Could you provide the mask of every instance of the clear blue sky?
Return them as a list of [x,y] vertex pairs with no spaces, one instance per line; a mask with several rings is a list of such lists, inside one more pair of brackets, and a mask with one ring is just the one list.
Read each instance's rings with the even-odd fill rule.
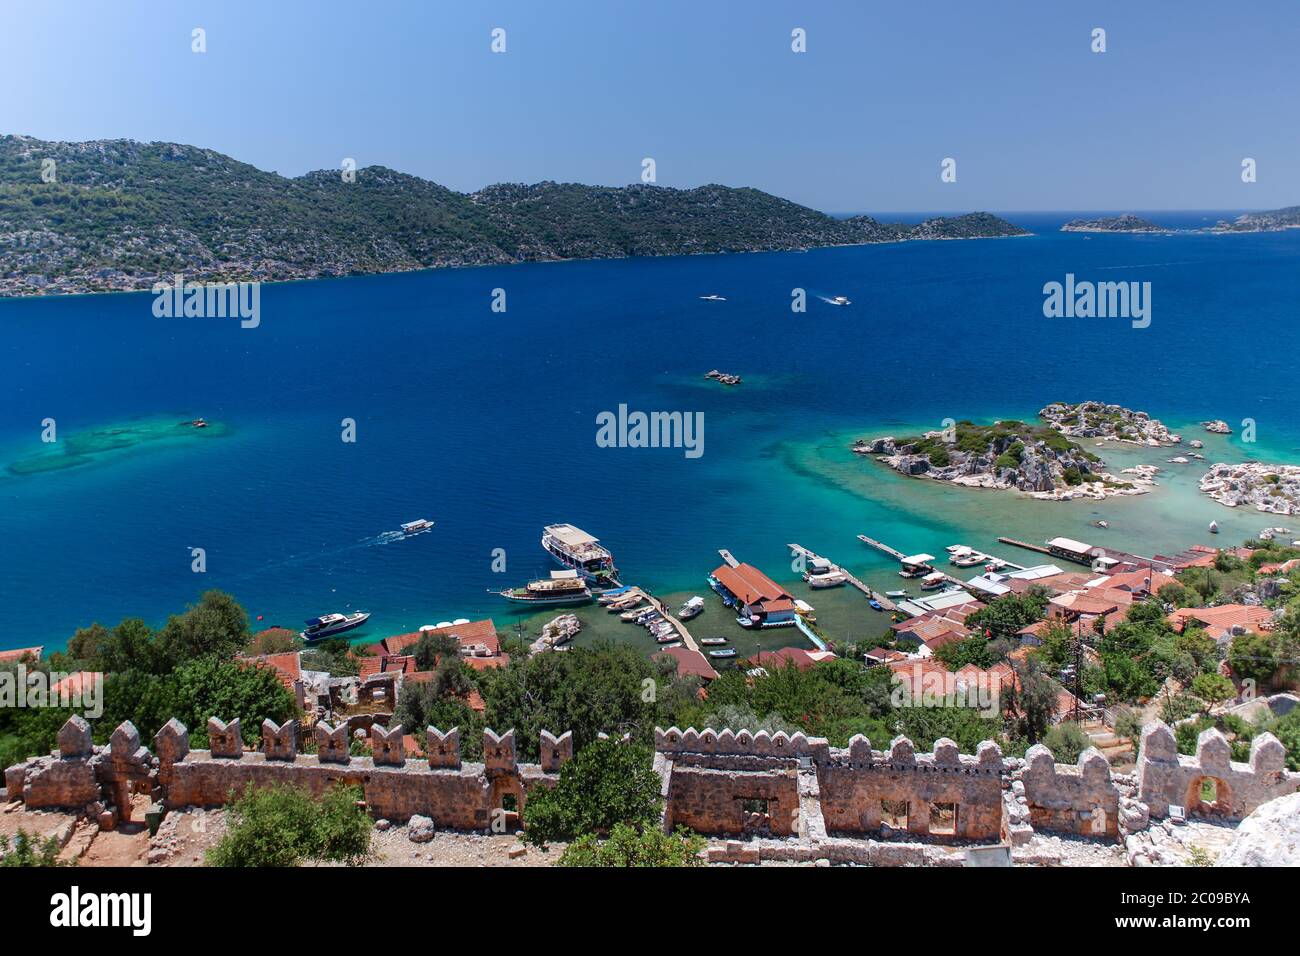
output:
[[[974,0],[776,2],[772,0],[574,0],[369,2],[216,0],[0,0],[0,131],[67,140],[121,137],[200,144],[286,176],[337,165],[346,156],[411,172],[463,191],[500,181],[558,180],[617,185],[637,180],[643,156],[656,158],[659,184],[686,187],[712,182],[754,186],[827,211],[1174,209],[1269,208],[1300,203],[1300,4],[1289,2]],[[1259,182],[1243,185],[1239,165],[1246,155],[1258,160]],[[958,160],[957,183],[940,183],[939,162],[948,155]],[[489,32],[499,26],[507,30],[507,53],[491,54]],[[207,29],[208,53],[190,53],[190,29]],[[790,30],[807,29],[808,53],[790,52]],[[1106,28],[1108,52],[1090,52],[1092,28]]]

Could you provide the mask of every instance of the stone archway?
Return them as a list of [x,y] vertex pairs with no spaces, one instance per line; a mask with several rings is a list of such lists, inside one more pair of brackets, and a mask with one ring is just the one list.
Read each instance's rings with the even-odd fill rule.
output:
[[490,820],[501,821],[506,830],[515,830],[521,826],[525,798],[523,788],[519,779],[513,776],[501,775],[492,779],[490,801]]
[[1225,817],[1232,815],[1232,793],[1229,784],[1221,778],[1210,775],[1202,775],[1193,779],[1189,784],[1185,800],[1185,805],[1188,815],[1195,814],[1204,816]]

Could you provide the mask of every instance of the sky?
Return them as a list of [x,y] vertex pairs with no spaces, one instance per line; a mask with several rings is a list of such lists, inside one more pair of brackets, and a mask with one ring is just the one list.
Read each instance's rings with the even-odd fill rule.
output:
[[[351,2],[283,0],[0,0],[0,131],[66,141],[122,137],[196,144],[288,176],[339,165],[343,158],[400,169],[466,192],[497,182],[566,181],[620,186],[640,179],[643,158],[654,158],[657,184],[686,188],[712,182],[755,187],[828,212],[1265,209],[1300,203],[1300,5],[1293,2],[990,0],[802,0],[580,0]],[[195,27],[206,30],[207,53],[190,50]],[[956,159],[956,182],[940,180],[943,159]],[[1242,160],[1256,161],[1257,182],[1242,183]],[[806,30],[806,53],[793,53],[791,31]],[[1106,30],[1106,52],[1092,52],[1094,28]],[[505,30],[505,53],[491,51],[493,29]]]

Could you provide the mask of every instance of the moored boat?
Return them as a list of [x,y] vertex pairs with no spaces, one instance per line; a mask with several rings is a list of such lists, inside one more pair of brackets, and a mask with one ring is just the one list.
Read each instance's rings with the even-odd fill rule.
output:
[[591,601],[592,593],[576,570],[552,571],[549,578],[530,581],[525,587],[504,590],[496,593],[512,602],[537,605],[583,604]]
[[705,608],[705,603],[703,598],[698,596],[693,596],[684,603],[679,611],[678,617],[682,620],[689,620],[699,615]]
[[308,644],[361,627],[370,616],[369,612],[358,611],[350,614],[331,613],[307,620],[306,626],[300,635]]
[[542,546],[560,564],[575,571],[588,581],[597,585],[612,585],[617,588],[617,572],[611,552],[600,544],[597,538],[570,524],[564,523],[545,526],[541,540]]
[[727,644],[727,639],[720,637],[713,637],[700,639],[699,643],[704,646],[719,646]]
[[735,648],[726,648],[724,649],[708,651],[709,656],[717,659],[728,658],[734,658],[737,654]]
[[804,575],[805,582],[813,589],[825,589],[844,585],[848,579],[845,573],[837,569],[818,574],[808,573]]

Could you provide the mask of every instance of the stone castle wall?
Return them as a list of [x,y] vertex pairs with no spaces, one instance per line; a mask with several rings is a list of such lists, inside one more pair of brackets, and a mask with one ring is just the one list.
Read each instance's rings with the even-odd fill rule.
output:
[[[1025,841],[1037,829],[1112,840],[1170,812],[1171,806],[1240,819],[1268,800],[1300,790],[1300,774],[1285,770],[1286,750],[1267,732],[1253,740],[1250,763],[1231,762],[1229,742],[1215,729],[1201,733],[1196,756],[1179,755],[1171,729],[1157,720],[1143,731],[1135,777],[1117,780],[1101,753],[1089,748],[1074,765],[1059,764],[1043,745],[1032,747],[1023,761],[1006,759],[993,741],[982,742],[974,755],[962,755],[953,741],[940,738],[929,753],[918,754],[909,740],[897,737],[886,751],[877,751],[859,734],[843,750],[802,734],[656,729],[654,766],[660,777],[664,828],[682,825],[707,835],[797,838],[795,849],[835,845],[842,856],[851,841],[898,829],[941,841]],[[155,736],[152,754],[129,721],[115,730],[107,747],[93,747],[89,724],[75,716],[61,729],[55,753],[25,761],[4,771],[7,794],[33,808],[114,807],[128,819],[131,792],[150,792],[168,808],[224,805],[250,787],[294,784],[319,795],[338,782],[360,786],[372,815],[399,822],[422,814],[444,829],[481,830],[491,827],[502,813],[521,813],[534,788],[555,786],[561,767],[574,756],[572,735],[541,734],[539,764],[518,763],[514,733],[483,733],[483,762],[461,763],[459,730],[426,729],[426,759],[407,759],[401,727],[372,726],[368,757],[353,757],[347,724],[313,727],[316,753],[300,755],[298,725],[263,722],[259,751],[246,750],[239,722],[209,721],[209,750],[191,750],[188,730],[173,718]],[[1214,780],[1216,795],[1212,803],[1200,796],[1206,780]]]

